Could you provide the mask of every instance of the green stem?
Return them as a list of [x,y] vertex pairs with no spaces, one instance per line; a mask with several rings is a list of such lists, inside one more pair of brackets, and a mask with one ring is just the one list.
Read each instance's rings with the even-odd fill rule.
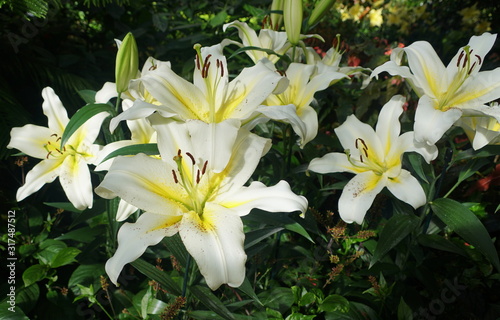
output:
[[[436,185],[434,195],[432,199],[433,200],[437,198],[438,198],[441,189],[443,184],[444,179],[446,175],[448,167],[452,159],[453,151],[450,147],[447,147],[445,153],[443,166],[442,171],[436,182]],[[425,234],[426,233],[432,219],[432,215],[433,215],[432,211],[428,211],[430,212],[425,216],[425,219],[423,225],[423,234]]]
[[100,302],[96,300],[96,304],[100,307],[109,318],[109,319],[113,319],[113,318],[101,304],[102,303],[98,303]]

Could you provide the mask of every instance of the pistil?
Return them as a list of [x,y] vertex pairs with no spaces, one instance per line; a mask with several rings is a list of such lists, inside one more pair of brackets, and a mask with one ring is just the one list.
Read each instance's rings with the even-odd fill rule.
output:
[[209,161],[205,161],[201,170],[197,168],[196,161],[193,155],[189,152],[185,152],[185,154],[190,160],[192,165],[191,168],[191,172],[189,173],[184,170],[182,152],[179,148],[177,155],[173,159],[177,165],[177,174],[175,170],[172,170],[172,175],[175,183],[181,185],[187,193],[191,201],[192,209],[200,215],[203,213],[204,202],[205,202],[203,195],[201,195],[198,188],[202,178],[205,174],[208,162]]

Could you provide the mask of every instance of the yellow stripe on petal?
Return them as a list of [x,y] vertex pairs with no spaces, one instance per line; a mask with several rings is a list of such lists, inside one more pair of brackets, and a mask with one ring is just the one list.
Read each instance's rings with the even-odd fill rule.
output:
[[164,219],[161,224],[158,225],[151,229],[149,230],[151,231],[155,231],[161,229],[165,229],[173,226],[182,220],[183,215],[173,215],[167,216],[167,214],[164,218]]

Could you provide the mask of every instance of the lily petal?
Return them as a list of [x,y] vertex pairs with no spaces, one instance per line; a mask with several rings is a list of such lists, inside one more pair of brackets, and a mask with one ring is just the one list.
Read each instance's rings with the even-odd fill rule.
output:
[[230,119],[219,123],[206,123],[202,121],[193,120],[186,123],[193,146],[193,151],[196,150],[196,155],[200,160],[201,164],[208,159],[208,166],[213,172],[218,173],[224,170],[233,152],[235,142],[240,124],[239,120]]
[[457,108],[464,110],[468,110],[472,112],[476,109],[480,108],[480,106],[500,98],[500,67],[493,70],[487,71],[483,71],[467,78],[458,91],[454,95],[449,104]]
[[305,131],[302,135],[298,134],[301,139],[299,142],[299,146],[302,148],[309,142],[315,138],[317,134],[319,125],[318,124],[318,118],[317,113],[311,106],[307,106],[301,108],[298,113],[299,117],[304,122]]
[[415,140],[415,136],[413,131],[407,132],[398,137],[396,141],[393,144],[390,151],[388,152],[387,159],[395,159],[401,155],[405,152],[414,152],[418,153],[422,155],[426,162],[429,163],[436,158],[438,154],[438,148],[434,145],[430,145],[426,143],[419,142]]
[[[406,79],[410,84],[415,91],[418,96],[423,96],[424,92],[420,85],[418,81],[407,66],[402,66],[392,60],[393,56],[391,54],[391,60],[376,68],[371,72],[370,79],[374,78],[378,78],[378,75],[383,72],[387,72],[393,76],[400,76]],[[405,51],[400,51],[403,52]]]
[[[202,94],[205,98],[205,103],[202,105],[195,106],[203,112],[211,112],[210,107],[216,108],[212,111],[219,112],[218,107],[222,106],[224,102],[223,99],[226,95],[226,92],[229,79],[227,64],[226,59],[222,52],[223,47],[220,43],[209,47],[201,47],[201,58],[197,55],[196,60],[201,60],[197,62],[195,60],[195,67],[193,75],[193,81],[194,85]],[[207,120],[207,116],[197,118]],[[185,91],[192,95],[191,91]]]
[[254,172],[262,156],[266,154],[271,147],[271,140],[263,138],[244,129],[240,129],[229,161],[227,165],[221,173],[216,177],[221,180],[218,192],[220,194],[231,193],[232,190],[237,190],[245,184],[250,178]]
[[355,167],[349,162],[348,158],[345,153],[328,153],[322,157],[313,159],[308,166],[308,170],[318,173],[323,174],[327,173],[344,172],[356,173],[363,172],[359,170],[359,168]]
[[125,201],[121,199],[120,199],[117,211],[116,221],[123,221],[127,219],[127,218],[138,210],[138,208],[134,206],[129,204]]
[[426,196],[424,191],[421,185],[416,178],[411,175],[407,170],[402,169],[400,173],[397,177],[393,178],[389,178],[386,185],[389,191],[400,200],[405,202],[411,205],[415,210],[426,203]]
[[96,92],[95,98],[95,102],[98,103],[106,103],[110,100],[115,97],[117,97],[118,93],[117,95],[116,83],[110,82],[106,82],[100,90]]
[[377,194],[380,193],[385,186],[387,178],[383,175],[377,175],[371,171],[367,171],[358,174],[349,181],[344,188],[338,203],[340,217],[346,222],[349,223],[355,222],[361,225],[365,216],[367,211],[371,206]]
[[141,78],[146,88],[154,98],[167,108],[167,111],[178,114],[182,119],[204,119],[209,111],[206,98],[201,90],[196,86],[178,75],[170,68],[166,66],[159,66],[156,70],[149,73]]
[[60,182],[69,200],[76,209],[83,210],[86,208],[91,208],[93,203],[93,196],[91,178],[89,169],[84,157],[77,155],[66,157],[60,167],[59,178]]
[[390,101],[386,103],[379,113],[378,120],[376,126],[376,132],[383,146],[385,154],[388,153],[391,146],[398,137],[400,133],[401,129],[399,118],[403,112],[403,104],[407,101],[404,97],[400,95],[396,95],[390,99]]
[[473,109],[462,109],[463,113],[464,116],[483,117],[485,116],[490,117],[494,119],[498,122],[500,122],[500,106],[496,104],[492,104],[494,105],[485,105],[477,106]]
[[252,182],[250,186],[242,188],[236,192],[226,196],[222,199],[218,199],[219,203],[225,207],[233,209],[241,216],[247,215],[252,209],[256,208],[270,212],[286,212],[299,211],[303,213],[307,210],[308,203],[306,198],[302,196],[299,196],[292,192],[289,185],[286,181],[282,180],[279,183],[271,187],[267,187],[260,182],[256,181]]
[[[109,112],[100,112],[89,119],[81,126],[77,129],[69,139],[67,144],[77,146],[79,152],[83,153],[87,153],[91,150],[86,149],[93,144],[101,131],[101,126],[104,120],[109,116]],[[96,154],[91,154],[92,158],[96,156]]]
[[48,117],[48,128],[54,131],[53,133],[55,133],[61,136],[69,120],[67,112],[59,98],[55,93],[53,89],[49,87],[47,87],[42,90],[42,96],[44,100],[43,105],[42,103],[43,113]]
[[[469,41],[468,46],[470,47],[469,51],[472,57],[478,57],[482,61],[486,60],[484,58],[486,55],[492,48],[495,42],[497,35],[486,32],[479,36],[472,36]],[[452,79],[457,72],[457,66],[460,66],[460,61],[462,64],[464,60],[458,61],[464,58],[463,53],[463,48],[461,48],[450,62],[447,67],[448,79]],[[474,68],[472,68],[470,75],[474,75],[478,73],[481,65],[478,65]]]
[[135,260],[144,253],[148,246],[152,246],[157,244],[165,237],[174,235],[177,231],[177,224],[181,217],[168,215],[156,214],[145,212],[138,219],[135,223],[125,223],[120,229],[118,233],[118,248],[114,255],[106,262],[105,269],[111,281],[116,285],[119,275],[126,264]]
[[447,81],[443,80],[443,76],[446,72],[446,68],[430,43],[423,41],[418,41],[403,49],[407,55],[409,67],[414,75],[419,87],[421,87],[426,94],[432,94],[433,97],[437,97],[441,94],[440,89],[442,86],[441,81]]
[[32,170],[30,170],[26,176],[25,184],[18,189],[16,196],[17,201],[20,201],[39,190],[44,184],[52,182],[56,179],[59,174],[58,168],[62,162],[59,160],[54,160],[50,159],[48,160],[44,160],[34,166]]
[[378,159],[384,159],[385,156],[381,141],[371,126],[358,120],[355,115],[350,115],[342,125],[334,129],[335,132],[345,150],[349,150],[349,151],[353,158],[358,159],[361,154],[358,148],[360,145],[356,142],[361,138],[370,149],[367,149],[368,153],[375,153],[375,157]]
[[195,260],[208,285],[212,290],[216,290],[219,286],[226,283],[232,287],[239,287],[244,280],[245,274],[245,269],[246,255],[244,251],[244,241],[243,224],[239,216],[230,210],[215,204],[207,203],[204,211],[202,217],[192,211],[185,214],[179,226],[179,233],[186,248]]
[[48,128],[29,124],[22,127],[12,128],[10,133],[11,139],[7,147],[10,149],[14,148],[19,150],[24,153],[32,157],[40,159],[44,159],[47,157],[48,151],[44,149],[44,145],[47,143],[51,136],[54,132]]
[[174,111],[162,105],[161,106],[157,106],[140,100],[136,100],[131,107],[123,112],[117,116],[111,119],[110,124],[110,131],[113,132],[118,126],[121,121],[126,120],[138,120],[146,118],[151,115],[156,111],[162,116],[166,118],[171,118],[176,117],[179,115]]
[[187,195],[180,185],[175,183],[174,178],[170,175],[173,168],[163,161],[158,159],[155,159],[143,154],[139,154],[132,157],[116,157],[109,171],[102,182],[95,190],[98,195],[106,199],[112,199],[119,195],[125,201],[145,211],[158,214],[163,214],[166,212],[176,215],[181,213],[185,209],[182,203],[188,203]]
[[297,109],[295,105],[291,104],[287,105],[281,105],[261,106],[256,110],[268,118],[290,124],[295,132],[300,138],[299,144],[302,149],[305,144],[309,142],[316,137],[318,129],[318,120],[316,111],[310,106],[303,107],[301,110],[301,115],[297,114]]
[[434,108],[434,101],[428,96],[424,95],[419,100],[415,116],[414,130],[415,134],[415,141],[422,142],[432,145],[436,143],[444,134],[462,115],[462,111],[458,109],[450,109],[444,112]]
[[217,117],[221,120],[232,118],[245,119],[260,105],[264,102],[269,95],[272,94],[276,87],[280,87],[284,82],[288,82],[288,79],[280,75],[272,70],[266,65],[266,61],[260,60],[253,66],[249,68],[244,68],[238,76],[228,84],[227,91],[231,93],[226,96],[224,103],[223,109],[218,111]]

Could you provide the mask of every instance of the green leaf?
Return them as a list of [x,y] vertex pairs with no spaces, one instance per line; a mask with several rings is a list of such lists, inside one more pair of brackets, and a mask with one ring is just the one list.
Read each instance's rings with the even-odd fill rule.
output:
[[29,267],[23,272],[22,277],[25,287],[28,287],[33,284],[43,279],[44,279],[47,274],[48,268],[44,265],[37,264]]
[[88,243],[92,241],[97,237],[105,233],[105,225],[99,225],[93,228],[89,227],[83,227],[66,233],[54,239],[57,240],[74,240],[85,243]]
[[131,263],[131,265],[143,274],[153,280],[157,281],[160,285],[173,294],[177,295],[181,295],[181,289],[177,283],[169,277],[166,272],[161,271],[144,260],[142,259],[138,259]]
[[288,230],[295,232],[303,236],[307,239],[313,243],[314,242],[306,230],[300,224],[290,217],[288,213],[275,212],[271,214],[267,212],[259,210],[253,210],[250,214],[244,217],[244,220],[250,220],[265,224],[278,226],[283,227]]
[[[29,313],[35,306],[39,298],[40,294],[40,290],[38,284],[34,283],[34,284],[19,289],[16,294],[16,305],[20,307],[25,313]],[[4,319],[1,316],[0,319]]]
[[440,198],[431,202],[431,208],[438,218],[445,223],[448,227],[481,252],[495,266],[497,270],[500,270],[500,263],[498,255],[491,238],[486,229],[479,219],[468,209],[458,202],[450,199]]
[[209,23],[212,27],[216,27],[223,24],[226,20],[228,16],[227,12],[224,10],[220,12],[211,19],[210,19]]
[[421,155],[417,153],[412,152],[410,153],[405,154],[405,159],[408,159],[409,165],[409,166],[417,175],[420,179],[428,184],[429,184],[429,182],[425,173],[424,168],[424,163],[426,164],[424,159]]
[[262,306],[263,305],[256,294],[249,280],[245,277],[244,281],[240,287],[238,287],[238,289],[250,297],[256,302]]
[[271,308],[266,308],[266,315],[268,316],[267,319],[283,319],[282,314],[282,313],[276,310],[270,309]]
[[72,273],[68,282],[68,286],[73,292],[77,296],[81,294],[80,290],[77,284],[88,286],[92,285],[97,286],[100,284],[100,276],[105,274],[104,264],[91,264],[87,265],[81,264]]
[[4,299],[2,302],[2,306],[6,306],[1,308],[0,309],[0,319],[4,320],[31,320],[25,314],[22,309],[12,302],[12,306]]
[[453,160],[455,162],[468,159],[474,158],[478,158],[494,156],[500,154],[500,146],[498,145],[488,145],[478,150],[470,149],[463,151],[459,152]]
[[452,242],[446,239],[439,235],[435,234],[420,234],[417,239],[421,245],[425,246],[439,250],[446,251],[458,254],[468,258],[466,251],[456,245]]
[[265,306],[275,310],[279,310],[280,312],[284,312],[292,306],[295,301],[295,296],[291,288],[283,287],[276,287],[271,290],[266,291],[259,293],[259,297]]
[[467,161],[466,165],[460,170],[457,183],[460,183],[471,176],[476,173],[479,169],[487,164],[491,163],[489,159],[480,158],[476,158],[469,161]]
[[78,92],[79,96],[83,99],[85,103],[90,104],[94,103],[95,101],[95,99],[96,91],[92,90],[81,90],[79,91]]
[[305,315],[301,313],[293,312],[295,313],[293,313],[285,318],[285,320],[312,320],[318,316],[316,315]]
[[147,318],[149,303],[153,300],[153,296],[151,290],[152,292],[152,288],[153,287],[149,286],[141,300],[140,309],[140,313],[142,318],[145,319]]
[[223,318],[231,320],[235,319],[232,314],[219,299],[218,297],[214,295],[212,291],[209,288],[202,286],[197,285],[189,287],[190,292],[200,301],[208,308],[216,313]]
[[127,146],[121,148],[112,152],[105,157],[101,162],[101,163],[118,156],[127,155],[135,155],[141,153],[143,153],[149,155],[159,155],[160,153],[158,149],[158,147],[156,143],[148,143],[146,144],[139,144]]
[[45,205],[49,206],[66,211],[77,213],[81,213],[82,211],[83,210],[76,209],[71,203],[67,202],[44,202]]
[[395,215],[387,221],[380,234],[379,240],[374,252],[372,260],[369,267],[371,267],[377,262],[388,252],[392,249],[403,239],[409,234],[417,227],[419,223],[419,219],[412,214],[410,215]]
[[397,315],[397,319],[400,320],[413,320],[413,313],[411,309],[405,302],[403,298],[401,296],[400,301],[398,306]]
[[337,294],[334,294],[327,296],[319,306],[319,310],[327,312],[330,312],[339,311],[343,313],[349,312],[350,306],[349,301],[345,298],[342,296]]
[[252,231],[249,232],[245,234],[245,244],[244,246],[245,250],[253,246],[263,240],[280,231],[284,229],[283,227],[270,227],[268,228],[264,228]]
[[48,239],[41,242],[39,248],[42,250],[35,254],[35,257],[43,264],[50,265],[51,261],[52,261],[59,251],[67,247],[67,246],[64,242],[52,239]]
[[187,314],[188,318],[191,319],[197,319],[202,320],[211,319],[215,320],[222,319],[224,318],[219,317],[215,312],[211,311],[200,310],[196,310],[194,311],[188,311]]
[[107,112],[111,115],[115,114],[114,113],[114,109],[110,105],[106,104],[90,104],[83,107],[76,112],[70,120],[67,125],[63,133],[61,141],[61,148],[63,148],[66,143],[73,133],[77,130],[88,120],[92,117],[102,112]]
[[299,306],[305,306],[315,302],[316,300],[316,296],[315,294],[311,292],[307,292],[301,297],[298,303]]
[[167,248],[167,250],[171,252],[179,262],[182,266],[186,266],[188,255],[189,255],[181,239],[179,234],[178,233],[173,236],[169,237],[165,237],[162,242]]
[[57,252],[57,253],[50,262],[49,265],[53,268],[57,268],[71,263],[75,261],[75,257],[82,251],[78,249],[73,247],[67,247],[69,248],[64,248]]

